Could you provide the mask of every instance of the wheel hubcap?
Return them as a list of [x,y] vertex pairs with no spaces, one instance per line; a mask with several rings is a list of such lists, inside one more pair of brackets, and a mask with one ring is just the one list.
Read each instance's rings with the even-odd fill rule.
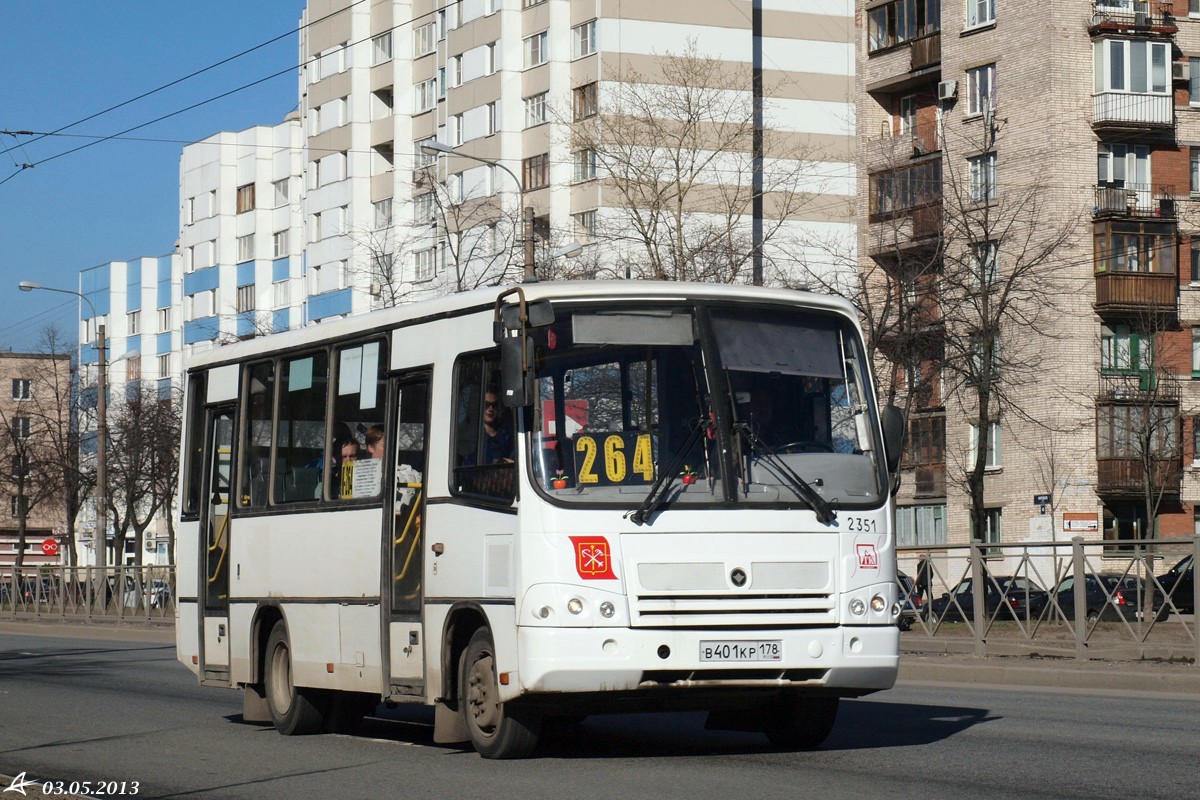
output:
[[497,694],[493,670],[494,660],[490,654],[484,654],[471,665],[467,682],[467,702],[471,718],[476,726],[483,731],[490,732],[498,724],[499,708],[496,698]]

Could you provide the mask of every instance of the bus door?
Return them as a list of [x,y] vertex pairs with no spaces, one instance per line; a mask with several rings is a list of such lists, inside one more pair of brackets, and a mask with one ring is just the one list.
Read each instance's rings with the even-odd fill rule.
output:
[[422,621],[423,530],[428,433],[430,377],[427,372],[395,379],[392,393],[395,404],[392,444],[393,489],[389,503],[392,512],[385,515],[385,540],[388,544],[384,559],[385,571],[384,595],[390,600],[387,626],[390,690],[393,694],[415,694],[421,691],[424,679],[424,639]]
[[206,477],[200,524],[204,532],[202,560],[206,565],[202,590],[203,622],[202,674],[206,677],[217,677],[228,674],[230,649],[229,638],[230,505],[232,472],[232,453],[235,413],[233,404],[209,408],[205,451]]

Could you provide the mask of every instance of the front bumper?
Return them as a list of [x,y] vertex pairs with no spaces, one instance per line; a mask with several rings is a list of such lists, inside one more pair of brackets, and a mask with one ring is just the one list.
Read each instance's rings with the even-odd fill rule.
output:
[[[616,628],[568,628],[522,627],[518,629],[518,679],[521,693],[562,693],[633,692],[651,689],[715,689],[812,687],[838,694],[857,695],[894,686],[898,669],[899,632],[894,624],[857,627],[743,631]],[[779,640],[782,644],[782,660],[772,662],[704,662],[700,656],[700,641],[738,641]]]

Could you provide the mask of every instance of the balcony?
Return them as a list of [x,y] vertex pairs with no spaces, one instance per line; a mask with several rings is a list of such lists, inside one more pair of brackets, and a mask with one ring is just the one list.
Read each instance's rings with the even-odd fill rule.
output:
[[881,219],[872,219],[869,225],[867,248],[868,254],[877,260],[898,260],[902,258],[932,259],[941,248],[943,231],[942,204],[938,202],[893,213]]
[[914,499],[946,497],[946,469],[944,464],[940,465],[917,466],[914,475]]
[[1093,215],[1096,220],[1118,218],[1135,219],[1139,218],[1162,219],[1174,219],[1176,215],[1175,202],[1173,198],[1165,196],[1155,197],[1149,184],[1140,184],[1126,183],[1122,186],[1096,186]]
[[940,32],[912,41],[911,49],[910,71],[915,72],[941,63],[941,53]]
[[1157,137],[1173,133],[1175,124],[1173,95],[1106,91],[1093,94],[1093,129],[1099,133],[1122,134],[1126,136]]
[[1096,293],[1095,310],[1101,315],[1136,314],[1140,312],[1159,313],[1172,313],[1176,310],[1177,287],[1177,277],[1173,274],[1130,272],[1104,272],[1096,274]]
[[1166,408],[1178,406],[1182,395],[1182,390],[1179,381],[1171,376],[1159,374],[1149,370],[1102,370],[1100,378],[1098,402],[1102,404],[1148,404]]
[[1162,10],[1162,6],[1172,7],[1172,3],[1151,3],[1138,0],[1095,0],[1089,30],[1092,36],[1117,33],[1138,34],[1154,36],[1172,36],[1179,31],[1173,15]]
[[[1145,471],[1142,460],[1137,458],[1097,458],[1097,494],[1111,496],[1136,496],[1145,494],[1146,488],[1144,477]],[[1161,491],[1171,495],[1179,495],[1182,476],[1182,471],[1178,459],[1159,459],[1152,462],[1152,487],[1155,492]]]

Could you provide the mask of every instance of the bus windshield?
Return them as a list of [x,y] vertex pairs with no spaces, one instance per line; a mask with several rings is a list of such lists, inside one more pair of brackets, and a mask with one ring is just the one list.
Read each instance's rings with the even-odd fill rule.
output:
[[822,509],[878,506],[885,498],[886,478],[861,346],[852,324],[837,315],[808,310],[732,305],[628,307],[612,310],[556,308],[556,322],[538,334],[537,386],[539,399],[533,410],[532,467],[536,482],[554,501],[638,506],[658,482],[668,505],[759,503]]

